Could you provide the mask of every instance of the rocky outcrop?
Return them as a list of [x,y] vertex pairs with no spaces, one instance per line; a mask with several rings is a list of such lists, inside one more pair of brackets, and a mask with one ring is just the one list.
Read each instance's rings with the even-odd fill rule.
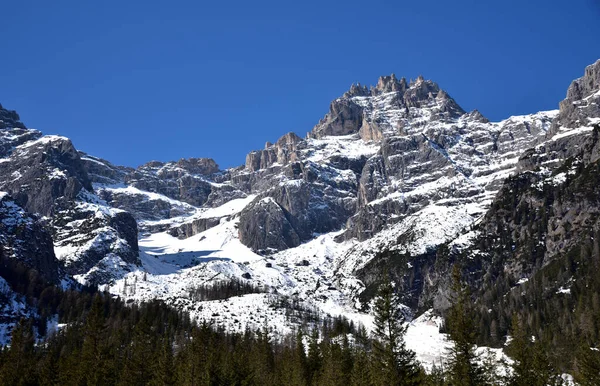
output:
[[259,170],[268,168],[275,164],[285,165],[298,159],[297,149],[297,144],[303,140],[294,133],[290,132],[281,137],[275,144],[267,143],[264,150],[254,151],[248,154],[246,158],[246,169],[252,172]]
[[0,196],[0,245],[2,249],[2,263],[5,267],[9,265],[16,266],[22,264],[29,268],[35,269],[46,281],[56,284],[60,283],[60,265],[54,254],[52,238],[49,231],[40,220],[26,213],[24,209],[17,205],[6,193],[2,192]]
[[404,93],[408,89],[409,85],[404,77],[399,80],[396,77],[394,73],[389,76],[381,76],[378,80],[377,84],[374,89],[371,89],[371,95],[375,95],[383,93],[395,92]]
[[383,139],[383,134],[381,128],[378,127],[377,123],[373,122],[368,122],[364,117],[362,122],[358,133],[360,137],[363,141],[379,141]]
[[222,218],[217,217],[215,218],[199,218],[185,223],[178,226],[171,226],[162,230],[167,230],[169,234],[180,239],[184,239],[205,231],[217,225],[221,222]]
[[550,137],[558,133],[561,127],[572,128],[582,126],[589,124],[589,118],[596,117],[600,117],[600,59],[593,64],[586,67],[584,76],[572,82],[567,91],[566,99],[560,102],[559,107],[560,112],[558,117],[549,134]]
[[[67,272],[71,275],[81,277],[83,281],[89,284],[99,284],[104,283],[93,279],[87,275],[95,271],[94,278],[106,278],[120,269],[127,271],[133,266],[140,264],[139,258],[137,221],[129,213],[90,203],[76,202],[54,215],[51,224],[54,230],[53,236],[57,258],[62,261]],[[101,267],[109,263],[108,273],[103,272]]]
[[91,183],[81,161],[78,153],[71,142],[67,138],[55,136],[45,136],[33,141],[26,142],[13,150],[6,162],[0,163],[0,188],[10,193],[23,208],[32,213],[38,213],[48,216],[53,214],[56,207],[76,198],[83,189],[89,192],[93,191]]
[[274,250],[280,250],[298,246],[300,243],[300,237],[295,231],[287,216],[286,212],[270,197],[256,200],[243,211],[240,216],[239,227],[239,237],[241,242],[256,251],[265,253]]
[[92,183],[105,184],[119,184],[123,182],[127,175],[134,172],[133,168],[121,166],[117,166],[103,159],[81,152],[79,152],[80,158],[84,168],[86,171]]
[[362,107],[351,99],[337,99],[330,104],[329,112],[308,135],[313,138],[322,138],[326,136],[339,136],[353,134],[358,132],[363,121],[363,111]]

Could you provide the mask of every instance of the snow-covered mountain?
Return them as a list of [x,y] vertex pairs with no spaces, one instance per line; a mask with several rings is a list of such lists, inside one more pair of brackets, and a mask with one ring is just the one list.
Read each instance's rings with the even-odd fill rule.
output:
[[[546,178],[561,178],[550,174],[577,151],[592,132],[592,124],[600,121],[600,60],[586,69],[585,76],[573,83],[559,109],[491,122],[477,111],[465,112],[454,99],[434,82],[420,77],[411,82],[391,76],[381,77],[373,88],[357,85],[331,103],[328,113],[303,138],[291,132],[247,155],[245,165],[222,171],[212,159],[198,158],[165,163],[153,161],[136,168],[122,167],[76,150],[66,137],[44,136],[38,131],[26,128],[15,112],[0,108],[0,187],[27,216],[34,213],[43,231],[51,235],[54,248],[45,252],[57,261],[53,267],[39,266],[53,281],[66,274],[82,283],[98,285],[131,300],[161,299],[192,314],[236,331],[263,326],[266,320],[283,333],[317,314],[343,315],[369,326],[369,288],[379,277],[378,263],[394,255],[403,266],[402,288],[406,290],[405,302],[414,310],[445,304],[444,282],[435,271],[435,249],[443,243],[457,250],[472,248],[479,234],[471,228],[483,222],[506,178],[542,168]],[[223,300],[197,301],[197,289],[228,280],[240,280],[252,284],[255,292]]]

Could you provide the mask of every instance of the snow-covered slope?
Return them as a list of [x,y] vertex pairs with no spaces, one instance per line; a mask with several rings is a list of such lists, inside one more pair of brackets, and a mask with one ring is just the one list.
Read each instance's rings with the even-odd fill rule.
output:
[[[168,187],[175,176],[190,176],[190,171],[185,163],[150,163],[138,170],[121,173],[112,165],[96,159],[89,163],[103,162],[112,182],[96,182],[94,186],[109,203],[137,214],[142,233],[139,241],[141,266],[119,279],[107,283],[111,292],[136,300],[160,298],[199,317],[238,331],[247,327],[258,328],[268,319],[282,331],[287,331],[300,321],[285,315],[281,302],[324,315],[343,315],[367,325],[371,322],[358,300],[364,285],[355,275],[382,249],[396,249],[417,256],[467,230],[486,210],[505,177],[514,171],[521,152],[543,140],[558,111],[513,117],[497,123],[490,122],[478,112],[465,113],[451,97],[434,83],[420,78],[410,84],[392,77],[383,77],[375,89],[354,88],[333,103],[327,116],[303,139],[291,133],[249,155],[244,167],[218,172],[211,167],[192,179],[206,182],[205,197],[217,197],[196,205]],[[224,300],[197,302],[192,295],[195,288],[233,279],[246,281],[260,288],[260,292]],[[223,196],[223,191],[234,192],[231,199]],[[183,189],[187,189],[184,180],[178,179]],[[158,201],[168,210],[160,211]]]

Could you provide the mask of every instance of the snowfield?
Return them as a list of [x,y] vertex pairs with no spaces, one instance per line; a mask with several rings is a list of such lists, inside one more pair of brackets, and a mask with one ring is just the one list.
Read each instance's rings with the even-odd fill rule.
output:
[[[238,219],[234,217],[206,231],[186,239],[178,239],[164,232],[144,235],[139,240],[142,267],[126,273],[105,289],[128,300],[141,301],[160,299],[178,308],[189,312],[194,319],[220,326],[231,332],[262,329],[266,326],[277,336],[291,333],[307,324],[302,315],[343,316],[370,331],[373,325],[372,315],[358,311],[353,299],[355,292],[363,285],[350,273],[365,260],[349,261],[349,256],[359,256],[359,253],[350,253],[358,247],[368,248],[355,241],[337,243],[333,239],[343,231],[320,235],[305,244],[265,257],[256,254],[239,242],[236,228]],[[416,352],[418,359],[429,372],[433,365],[441,366],[449,345],[446,335],[439,333],[441,319],[428,312],[409,323],[406,336],[407,346]],[[414,221],[421,223],[420,229],[434,228],[438,231],[429,238],[418,237],[419,243],[412,246],[414,252],[421,251],[439,240],[451,237],[461,228],[471,223],[472,216],[463,211],[459,213],[444,207],[427,209],[414,216]],[[197,287],[231,279],[244,280],[261,288],[263,292],[232,297],[224,300],[195,301],[190,293]],[[401,226],[411,227],[403,223],[389,231],[399,233]],[[296,312],[288,310],[289,306],[298,307]],[[385,240],[387,236],[384,232],[378,240]],[[215,212],[223,213],[218,207]]]

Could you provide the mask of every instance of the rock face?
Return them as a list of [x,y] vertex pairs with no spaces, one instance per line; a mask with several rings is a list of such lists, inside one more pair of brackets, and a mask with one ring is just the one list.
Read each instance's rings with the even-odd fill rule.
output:
[[[485,307],[501,310],[506,306],[501,299],[492,304],[493,294],[499,287],[509,291],[511,286],[539,277],[553,277],[557,280],[548,286],[547,301],[561,295],[560,288],[567,288],[570,280],[584,282],[586,273],[576,269],[556,278],[556,265],[569,266],[574,258],[594,253],[594,241],[600,233],[600,198],[597,187],[600,182],[600,127],[594,122],[600,122],[600,114],[595,105],[600,87],[598,80],[598,66],[600,62],[586,68],[585,76],[574,81],[570,87],[566,100],[560,103],[560,111],[552,114],[535,115],[531,118],[515,117],[500,123],[506,130],[473,138],[473,133],[467,133],[472,144],[491,136],[487,149],[519,157],[506,179],[500,179],[485,188],[490,191],[496,192],[479,223],[451,237],[443,237],[450,241],[440,247],[421,250],[402,247],[412,241],[400,232],[395,232],[396,241],[389,244],[373,242],[377,237],[365,243],[378,251],[374,257],[356,271],[368,290],[362,296],[367,296],[381,279],[382,269],[390,267],[405,296],[404,301],[415,308],[434,307],[441,311],[448,306],[448,278],[451,265],[458,261],[462,264]],[[382,161],[372,164],[373,175],[387,177]],[[511,317],[494,313],[495,322],[503,323]],[[488,123],[470,113],[470,118],[460,118],[470,122]],[[517,139],[524,142],[523,150],[514,151],[514,144]],[[464,167],[460,171],[471,178],[475,174]],[[383,207],[372,212],[385,219]],[[372,193],[366,189],[364,202],[373,198]],[[470,157],[477,159],[483,151],[471,153]],[[523,290],[524,295],[535,288],[530,286]],[[380,180],[372,178],[368,182],[374,185]],[[468,190],[460,189],[464,197],[468,197]],[[447,197],[457,197],[456,193],[449,191]],[[402,148],[403,153],[410,152],[412,148]],[[586,265],[585,260],[578,260],[577,264]],[[408,201],[409,206],[419,204]],[[407,235],[415,231],[413,226]]]
[[53,136],[46,136],[23,144],[14,148],[7,161],[0,164],[0,189],[9,192],[23,208],[32,213],[39,213],[46,216],[51,216],[55,211],[56,207],[77,197],[82,190],[93,191],[91,183],[82,164],[78,153],[68,138]]
[[21,263],[27,267],[36,269],[46,281],[56,284],[60,283],[60,266],[54,255],[52,239],[50,233],[40,220],[26,213],[24,209],[18,206],[8,194],[1,192],[0,197],[0,242],[2,249],[2,255],[3,265]]
[[133,266],[140,264],[138,253],[138,234],[136,221],[129,213],[86,202],[74,202],[68,207],[63,209],[54,216],[51,223],[54,230],[53,235],[57,257],[64,265],[67,273],[88,284],[103,284],[111,281],[119,270],[129,272]]
[[144,191],[153,192],[196,206],[200,206],[207,202],[209,196],[212,190],[212,185],[207,177],[218,170],[218,168],[214,161],[209,159],[195,159],[191,160],[182,160],[175,162],[165,163],[154,161],[141,166],[125,177],[125,182],[129,185]]
[[[339,240],[367,240],[381,231],[438,202],[447,207],[462,207],[474,218],[482,214],[505,177],[514,169],[520,153],[544,137],[557,112],[540,113],[532,116],[516,117],[497,123],[491,123],[477,111],[467,113],[444,91],[435,83],[420,77],[409,83],[392,75],[380,78],[376,87],[370,89],[356,84],[342,97],[332,102],[328,113],[303,140],[289,134],[262,150],[249,153],[244,169],[230,170],[228,176],[232,184],[247,193],[270,197],[288,213],[288,220],[302,242],[310,240],[313,233],[324,233],[346,228]],[[245,229],[240,229],[240,240],[251,240]],[[254,240],[252,246],[258,250],[267,250],[273,246],[257,245]],[[280,234],[278,245],[287,245]]]
[[261,169],[267,169],[276,163],[284,165],[297,160],[296,145],[303,140],[294,133],[288,133],[283,136],[274,144],[267,143],[264,150],[251,152],[246,156],[246,169],[254,172]]
[[600,99],[600,59],[593,64],[586,67],[584,76],[572,82],[567,91],[566,99],[560,102],[560,113],[555,123],[552,128],[551,135],[558,133],[561,127],[571,128],[583,126],[589,123],[588,119],[600,116],[600,107],[598,103]]
[[242,212],[239,225],[240,235],[240,239],[244,244],[257,251],[272,249],[277,250],[286,249],[300,245],[300,238],[293,228],[284,211],[272,198],[268,197],[257,201],[252,204]]
[[[106,169],[99,160],[78,152],[69,139],[58,136],[43,136],[40,132],[26,128],[15,112],[0,109],[0,146],[4,157],[0,163],[0,188],[14,198],[16,207],[23,212],[22,216],[44,216],[45,228],[32,219],[25,228],[17,227],[18,232],[32,242],[28,245],[23,245],[24,254],[32,262],[31,266],[40,271],[52,281],[59,282],[58,267],[64,265],[66,273],[73,275],[88,275],[94,267],[97,276],[111,276],[105,271],[113,271],[113,265],[99,266],[108,256],[114,261],[121,261],[125,264],[138,265],[137,223],[129,213],[116,211],[110,208],[95,195],[88,169],[94,172],[94,177],[113,181],[125,174],[126,168]],[[54,246],[59,253],[55,257]],[[94,280],[87,283],[95,284]]]

